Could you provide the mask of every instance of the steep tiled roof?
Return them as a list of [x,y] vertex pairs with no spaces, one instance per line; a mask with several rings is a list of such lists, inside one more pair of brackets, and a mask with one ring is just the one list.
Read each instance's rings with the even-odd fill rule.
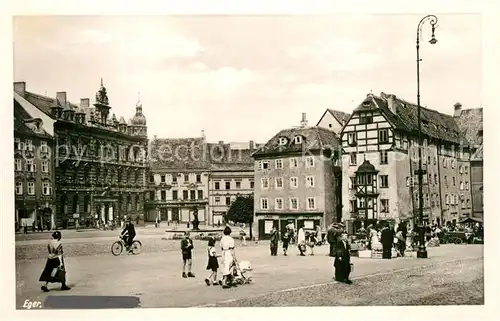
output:
[[207,146],[208,153],[207,154],[209,161],[211,170],[252,170],[253,168],[254,161],[251,155],[256,150],[244,149],[239,149],[231,148],[230,144],[212,144],[208,143]]
[[33,129],[26,125],[25,120],[32,119],[31,115],[23,108],[21,106],[18,102],[14,101],[14,134],[20,134],[37,136],[52,137],[41,128],[36,132]]
[[457,123],[462,135],[464,135],[469,143],[473,146],[479,146],[482,142],[482,135],[479,135],[479,133],[483,128],[483,108],[475,108],[473,109],[466,109],[461,111],[460,115],[454,118]]
[[149,157],[150,165],[152,169],[205,169],[209,167],[205,142],[203,138],[179,138],[177,139],[154,139],[150,141],[150,150]]
[[[387,99],[388,95],[382,93],[380,98],[369,93],[366,98],[354,111],[359,112],[379,109],[387,118],[390,123],[397,129],[405,131],[414,132],[418,132],[418,107],[414,104],[408,102],[399,98],[395,97],[393,111],[389,107]],[[467,142],[466,138],[461,133],[457,124],[452,116],[444,114],[421,106],[422,131],[424,135],[434,138],[458,144]]]
[[[51,107],[55,105],[57,99],[45,96],[26,91],[24,95],[24,98],[30,102],[32,104],[48,115],[51,116]],[[78,107],[77,105],[70,103],[69,102],[69,106],[74,110]],[[63,108],[67,107],[65,106],[61,106],[59,102],[57,100],[57,104]]]
[[[339,139],[334,132],[324,128],[318,127],[300,127],[298,128],[291,128],[282,130],[272,138],[263,146],[256,151],[252,156],[261,156],[271,154],[289,152],[294,152],[319,150],[326,148],[333,150],[340,147]],[[294,138],[297,136],[303,136],[304,147],[299,144],[294,144]],[[280,145],[279,141],[281,137],[286,137],[288,141],[287,145]]]
[[350,114],[340,111],[331,109],[327,109],[330,114],[341,124],[343,124],[344,120],[346,123],[350,117]]

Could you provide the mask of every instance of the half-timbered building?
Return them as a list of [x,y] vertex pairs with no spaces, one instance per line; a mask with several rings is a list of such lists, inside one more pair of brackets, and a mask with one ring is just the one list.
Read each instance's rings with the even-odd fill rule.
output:
[[[382,93],[379,97],[370,93],[353,112],[341,133],[343,150],[342,162],[343,188],[343,214],[355,229],[364,224],[370,224],[380,220],[404,221],[414,224],[418,213],[418,181],[416,173],[418,166],[418,138],[417,106],[398,98],[394,95]],[[424,221],[431,223],[443,224],[447,221],[455,222],[471,213],[470,201],[471,197],[470,190],[460,188],[460,182],[467,187],[471,178],[460,174],[460,169],[470,165],[470,149],[468,143],[452,116],[422,107],[421,112],[423,140],[422,162],[425,173],[423,177],[423,203]]]
[[252,155],[255,160],[254,219],[258,229],[257,234],[259,239],[265,239],[269,237],[269,233],[274,225],[278,230],[283,230],[287,224],[292,223],[298,228],[304,227],[312,230],[317,225],[324,229],[330,224],[341,220],[340,212],[341,206],[341,170],[339,156],[340,141],[333,131],[320,127],[308,127],[304,116],[300,127],[285,129],[279,132]]
[[15,84],[17,98],[30,108],[53,120],[54,141],[55,146],[53,156],[55,171],[56,225],[63,227],[73,226],[77,219],[82,225],[92,224],[98,221],[102,224],[131,217],[137,224],[142,224],[144,213],[143,203],[145,188],[145,179],[147,148],[147,134],[146,119],[142,112],[142,104],[137,102],[135,115],[127,123],[122,116],[118,121],[116,116],[110,113],[111,107],[106,89],[101,80],[101,86],[97,92],[93,106],[90,106],[90,98],[82,98],[79,106],[70,102],[67,98],[66,92],[58,92],[55,98],[44,96],[27,91],[25,82]]

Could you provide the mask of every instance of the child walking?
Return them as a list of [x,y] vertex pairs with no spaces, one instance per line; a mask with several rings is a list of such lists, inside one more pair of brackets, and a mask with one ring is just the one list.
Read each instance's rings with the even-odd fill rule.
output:
[[214,238],[211,238],[208,242],[208,263],[206,269],[211,271],[209,275],[205,280],[206,286],[210,286],[211,279],[214,286],[218,285],[222,285],[222,280],[217,281],[218,270],[219,266],[217,258],[218,257],[216,253],[215,247],[215,243],[216,243]]

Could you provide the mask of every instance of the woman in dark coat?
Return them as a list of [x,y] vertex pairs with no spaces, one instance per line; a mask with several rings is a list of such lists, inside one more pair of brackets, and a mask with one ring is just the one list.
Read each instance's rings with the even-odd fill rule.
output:
[[61,241],[60,242],[62,236],[59,231],[55,231],[52,235],[53,239],[49,242],[48,246],[48,250],[49,254],[45,267],[40,277],[39,282],[46,282],[44,286],[41,287],[42,291],[49,292],[48,287],[48,283],[62,283],[61,290],[70,290],[70,288],[66,285],[65,270],[63,255],[63,249]]

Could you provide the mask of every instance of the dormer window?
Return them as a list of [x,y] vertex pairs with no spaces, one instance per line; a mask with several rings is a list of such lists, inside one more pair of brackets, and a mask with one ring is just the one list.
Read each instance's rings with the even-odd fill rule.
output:
[[302,136],[296,136],[294,139],[294,143],[297,144],[301,144],[303,143],[303,139]]
[[287,144],[288,140],[286,137],[281,137],[279,140],[279,145],[283,145],[282,146]]
[[359,123],[362,124],[368,124],[373,123],[373,115],[370,113],[361,113],[359,119]]

